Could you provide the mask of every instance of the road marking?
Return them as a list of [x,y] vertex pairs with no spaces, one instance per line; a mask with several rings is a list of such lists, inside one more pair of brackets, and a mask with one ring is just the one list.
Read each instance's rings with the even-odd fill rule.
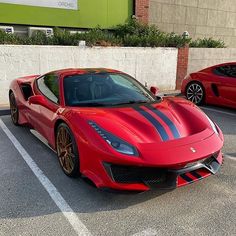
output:
[[220,113],[233,116],[236,116],[236,113],[232,113],[219,110],[217,110],[213,108],[200,107],[201,109],[211,111]]
[[132,235],[133,236],[157,236],[157,231],[153,229],[149,228],[145,230]]
[[14,136],[1,119],[0,120],[0,126],[4,132],[18,151],[24,160],[35,175],[46,190],[54,202],[56,204],[63,214],[67,219],[75,231],[78,235],[83,236],[91,235],[91,234],[86,227],[80,220],[62,196],[57,189],[52,183],[44,174],[24,148]]
[[235,157],[228,155],[224,155],[225,158],[236,161],[236,157]]

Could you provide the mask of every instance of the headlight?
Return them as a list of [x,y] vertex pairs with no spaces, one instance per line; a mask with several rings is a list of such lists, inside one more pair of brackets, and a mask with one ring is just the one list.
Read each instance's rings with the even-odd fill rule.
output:
[[212,120],[206,115],[207,118],[213,130],[216,134],[220,134],[219,133],[218,129]]
[[137,156],[138,156],[138,152],[137,149],[125,141],[108,132],[100,127],[94,122],[92,121],[90,121],[88,122],[91,127],[95,129],[95,130],[110,146],[115,150],[120,153],[128,155]]

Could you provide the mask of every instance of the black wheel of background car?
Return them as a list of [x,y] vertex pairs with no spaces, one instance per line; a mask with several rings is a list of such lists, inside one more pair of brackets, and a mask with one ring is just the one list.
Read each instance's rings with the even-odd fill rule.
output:
[[13,124],[18,126],[19,125],[18,121],[19,117],[19,112],[15,97],[13,92],[12,91],[9,95],[10,110],[11,116],[11,117]]
[[77,177],[79,174],[79,156],[77,147],[76,142],[72,133],[68,126],[64,123],[62,123],[58,126],[56,136],[56,146],[59,162],[65,174],[70,177]]
[[204,101],[205,93],[203,86],[199,83],[195,82],[190,84],[189,84],[186,90],[186,98],[191,101],[197,105],[201,105]]

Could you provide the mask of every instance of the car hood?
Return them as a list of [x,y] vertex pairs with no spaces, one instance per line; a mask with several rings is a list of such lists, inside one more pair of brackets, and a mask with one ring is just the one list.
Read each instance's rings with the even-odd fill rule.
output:
[[181,98],[164,98],[161,102],[157,102],[152,104],[128,105],[120,107],[114,107],[110,108],[106,107],[92,108],[73,108],[73,111],[88,122],[92,121],[107,131],[132,144],[152,144],[159,145],[159,148],[165,148],[168,142],[168,147],[179,145],[181,140],[181,145],[192,143],[205,139],[214,133],[206,116],[198,107],[186,100]]

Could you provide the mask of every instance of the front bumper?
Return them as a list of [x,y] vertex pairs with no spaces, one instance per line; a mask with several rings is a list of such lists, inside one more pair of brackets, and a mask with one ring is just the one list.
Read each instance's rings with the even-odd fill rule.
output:
[[[207,138],[203,138],[206,136],[206,130],[189,138],[175,141],[165,142],[158,146],[157,144],[143,144],[138,148],[142,156],[140,157],[132,157],[125,155],[120,155],[116,153],[106,152],[102,149],[96,148],[81,143],[78,145],[80,148],[80,173],[88,178],[99,188],[107,188],[119,190],[136,191],[146,191],[155,188],[171,189],[189,184],[214,174],[218,171],[222,162],[222,155],[221,151],[223,144],[223,136],[220,131],[220,135],[213,134]],[[135,181],[121,181],[118,179],[114,178],[114,169],[110,167],[118,166],[116,170],[118,174],[121,169],[121,179],[123,174],[130,174],[129,170],[133,171],[141,170],[142,174],[138,171],[138,177],[131,174],[131,180],[136,177]],[[214,156],[215,161],[207,165],[206,163],[201,163],[201,161],[212,157]],[[192,152],[190,147],[194,148],[197,152]]]
[[146,190],[155,188],[162,189],[172,189],[189,184],[207,177],[218,172],[222,163],[222,152],[218,152],[213,155],[208,157],[201,161],[188,165],[188,167],[179,169],[171,169],[148,167],[126,166],[120,165],[116,165],[109,163],[103,163],[106,170],[111,179],[115,186],[120,186],[117,188],[122,189],[122,185],[126,189],[130,184],[130,189],[138,190],[138,185],[140,186],[140,190]]

